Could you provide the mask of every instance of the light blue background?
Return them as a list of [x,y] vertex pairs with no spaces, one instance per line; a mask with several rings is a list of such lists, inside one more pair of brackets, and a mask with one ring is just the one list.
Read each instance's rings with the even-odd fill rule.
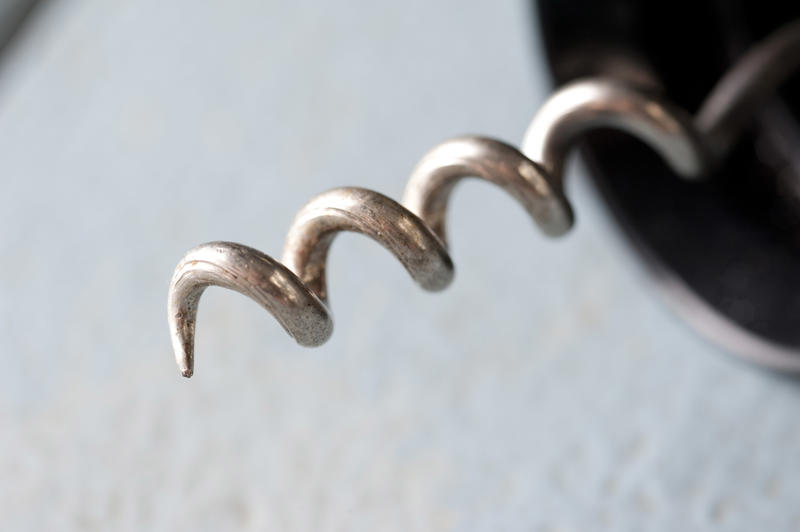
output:
[[443,294],[422,293],[388,252],[359,236],[342,235],[332,250],[329,280],[337,327],[331,342],[314,351],[296,347],[269,315],[238,294],[212,289],[204,296],[199,316],[196,377],[180,379],[169,346],[164,305],[170,273],[185,249],[215,239],[239,241],[278,256],[293,214],[314,194],[337,185],[361,185],[398,197],[415,162],[436,142],[465,133],[482,133],[516,143],[548,90],[525,3],[517,2],[238,2],[55,0],[45,7],[0,67],[0,524],[2,530],[360,530],[559,531],[790,530],[800,528],[800,400],[796,384],[737,362],[705,344],[663,307],[575,164],[568,184],[580,221],[569,237],[556,242],[542,236],[515,202],[489,185],[471,181],[456,191],[450,223],[457,281]]

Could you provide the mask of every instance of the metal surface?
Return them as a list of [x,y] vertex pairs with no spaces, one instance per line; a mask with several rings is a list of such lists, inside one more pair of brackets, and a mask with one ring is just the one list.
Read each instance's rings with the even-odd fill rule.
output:
[[647,95],[625,83],[609,79],[579,80],[562,87],[541,108],[529,127],[522,142],[522,151],[534,161],[539,161],[560,186],[565,158],[573,144],[591,129],[610,127],[624,131],[647,143],[661,155],[675,173],[688,178],[697,178],[708,173],[710,166],[725,157],[759,108],[800,65],[800,20],[786,25],[752,48],[719,80],[703,103],[694,120],[681,108],[652,95]]
[[677,174],[690,178],[697,178],[705,172],[707,165],[705,150],[702,139],[686,112],[655,97],[641,92],[620,82],[603,78],[577,81],[560,89],[544,104],[531,123],[522,142],[522,151],[532,159],[540,162],[549,173],[556,178],[559,186],[563,186],[562,179],[564,161],[576,141],[588,131],[599,128],[615,128],[633,135],[646,142],[659,152]]
[[290,335],[301,345],[312,346],[323,344],[332,332],[332,319],[325,305],[285,266],[257,250],[230,242],[211,242],[197,247],[188,252],[177,266],[170,287],[168,307],[169,320],[176,360],[183,375],[189,377],[193,374],[194,362],[194,333],[199,300],[205,288],[212,285],[221,286],[244,294],[258,303],[271,313]]
[[558,187],[554,186],[542,168],[515,148],[497,140],[481,137],[463,137],[447,141],[433,148],[418,164],[412,173],[404,193],[403,204],[420,217],[442,240],[446,241],[446,220],[448,200],[455,185],[464,178],[476,176],[500,187],[520,202],[545,234],[552,236],[561,236],[571,228],[573,223],[573,214],[571,206]]
[[[612,0],[600,4],[578,0],[567,2],[539,0],[537,26],[556,85],[562,85],[591,74],[631,79],[694,113],[696,128],[704,133],[706,148],[714,158],[710,179],[694,186],[674,179],[672,172],[629,137],[605,133],[586,136],[580,146],[591,177],[608,208],[669,305],[701,335],[731,353],[761,365],[779,370],[800,370],[800,332],[796,317],[800,311],[800,155],[800,110],[798,64],[800,60],[800,5],[794,3],[744,0],[682,4]],[[646,75],[630,76],[631,65]],[[681,27],[680,40],[669,28]]]
[[[717,153],[725,153],[725,147],[734,142],[741,128],[726,129],[719,124],[741,123],[784,77],[787,64],[784,51],[795,47],[796,23],[750,54],[722,80],[720,89],[712,91],[700,129],[686,112],[654,96],[610,79],[579,80],[560,89],[545,103],[528,128],[521,151],[499,141],[478,137],[463,137],[440,144],[424,157],[412,174],[404,198],[406,208],[379,193],[359,188],[336,188],[313,199],[298,214],[287,236],[282,265],[256,250],[232,243],[212,243],[194,249],[181,261],[173,277],[169,297],[169,321],[176,358],[184,376],[192,376],[195,313],[199,297],[207,286],[216,285],[236,290],[260,302],[302,345],[317,345],[326,340],[332,329],[327,308],[326,261],[334,236],[341,231],[353,231],[369,236],[391,251],[425,290],[442,290],[452,281],[453,267],[444,243],[446,210],[450,193],[462,177],[476,176],[499,186],[519,201],[547,235],[563,235],[572,225],[572,209],[563,194],[563,163],[576,139],[592,129],[614,127],[647,142],[683,177],[693,179],[707,173],[712,164],[707,143],[712,135]],[[755,71],[777,73],[759,80],[742,74]]]
[[699,129],[705,134],[708,146],[718,158],[724,157],[767,98],[773,96],[775,90],[800,67],[800,20],[788,24],[777,30],[762,42],[754,46],[721,78],[707,98],[698,112],[696,121]]
[[297,215],[287,235],[282,261],[323,301],[327,303],[326,266],[328,252],[336,234],[343,231],[351,231],[368,236],[388,249],[403,265],[417,283],[423,288],[430,291],[443,290],[453,279],[453,264],[444,245],[421,220],[395,201],[374,191],[353,187],[332,189],[312,199]]

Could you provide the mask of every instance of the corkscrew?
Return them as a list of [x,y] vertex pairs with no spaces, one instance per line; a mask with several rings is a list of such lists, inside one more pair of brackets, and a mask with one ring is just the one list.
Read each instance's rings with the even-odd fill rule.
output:
[[351,187],[332,189],[314,198],[299,211],[287,235],[281,262],[253,248],[230,242],[208,242],[189,251],[176,266],[169,288],[168,320],[175,357],[182,375],[190,378],[194,369],[194,340],[198,303],[206,287],[219,286],[242,293],[264,307],[301,346],[317,346],[328,340],[333,329],[326,278],[327,254],[337,233],[346,231],[364,234],[390,251],[424,290],[438,291],[447,287],[454,277],[453,263],[448,251],[446,224],[448,202],[453,189],[463,178],[474,177],[493,183],[518,200],[546,236],[557,237],[567,234],[574,222],[573,209],[564,192],[564,162],[575,143],[591,130],[606,128],[620,129],[650,146],[680,178],[691,181],[709,177],[735,143],[757,109],[800,64],[800,20],[783,27],[752,48],[719,80],[694,116],[644,87],[609,77],[593,77],[572,81],[555,92],[534,116],[519,149],[496,139],[474,136],[455,138],[437,145],[420,160],[409,179],[401,204],[373,190]]

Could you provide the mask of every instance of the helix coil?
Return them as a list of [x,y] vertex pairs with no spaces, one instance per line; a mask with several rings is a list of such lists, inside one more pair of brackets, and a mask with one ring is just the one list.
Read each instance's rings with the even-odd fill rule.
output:
[[595,78],[575,81],[558,90],[540,109],[528,128],[520,149],[491,138],[473,136],[451,139],[435,147],[418,162],[407,185],[401,204],[373,190],[352,187],[333,189],[312,199],[297,215],[289,231],[280,262],[255,249],[232,242],[208,242],[189,251],[177,265],[169,287],[168,318],[174,352],[181,373],[187,377],[193,375],[195,326],[199,299],[207,286],[220,286],[242,293],[263,306],[300,345],[317,347],[329,338],[333,329],[326,282],[326,262],[329,249],[337,232],[348,231],[364,234],[390,250],[422,288],[432,291],[444,290],[453,279],[453,264],[448,252],[445,226],[448,202],[453,189],[463,178],[475,177],[494,183],[516,199],[546,235],[559,237],[571,229],[574,214],[563,190],[563,164],[575,141],[589,130],[608,127],[620,129],[649,144],[681,178],[702,179],[723,159],[760,104],[794,71],[800,61],[800,20],[785,26],[751,49],[718,82],[694,117],[656,96],[611,79]]

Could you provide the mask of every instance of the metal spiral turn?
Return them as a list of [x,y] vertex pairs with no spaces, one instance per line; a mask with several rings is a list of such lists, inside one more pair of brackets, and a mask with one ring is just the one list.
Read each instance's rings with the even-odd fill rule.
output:
[[336,188],[314,198],[299,212],[290,228],[280,262],[253,248],[230,242],[209,242],[190,250],[177,265],[169,288],[168,318],[175,358],[184,377],[193,375],[195,324],[199,300],[206,287],[214,285],[238,291],[264,306],[299,344],[306,346],[319,346],[331,336],[333,325],[327,302],[326,265],[328,251],[337,233],[346,230],[371,237],[392,252],[421,287],[434,292],[446,288],[453,279],[453,264],[447,249],[445,224],[449,197],[456,184],[465,177],[477,177],[495,184],[519,201],[547,236],[563,236],[573,225],[573,210],[563,192],[563,164],[574,142],[588,130],[612,127],[629,133],[653,147],[676,173],[686,179],[701,179],[725,156],[758,107],[800,64],[800,20],[783,27],[753,48],[719,81],[694,117],[664,100],[612,79],[595,78],[576,81],[558,90],[542,107],[529,126],[520,149],[494,139],[470,136],[445,141],[426,154],[412,173],[401,204],[377,192],[360,188]]

